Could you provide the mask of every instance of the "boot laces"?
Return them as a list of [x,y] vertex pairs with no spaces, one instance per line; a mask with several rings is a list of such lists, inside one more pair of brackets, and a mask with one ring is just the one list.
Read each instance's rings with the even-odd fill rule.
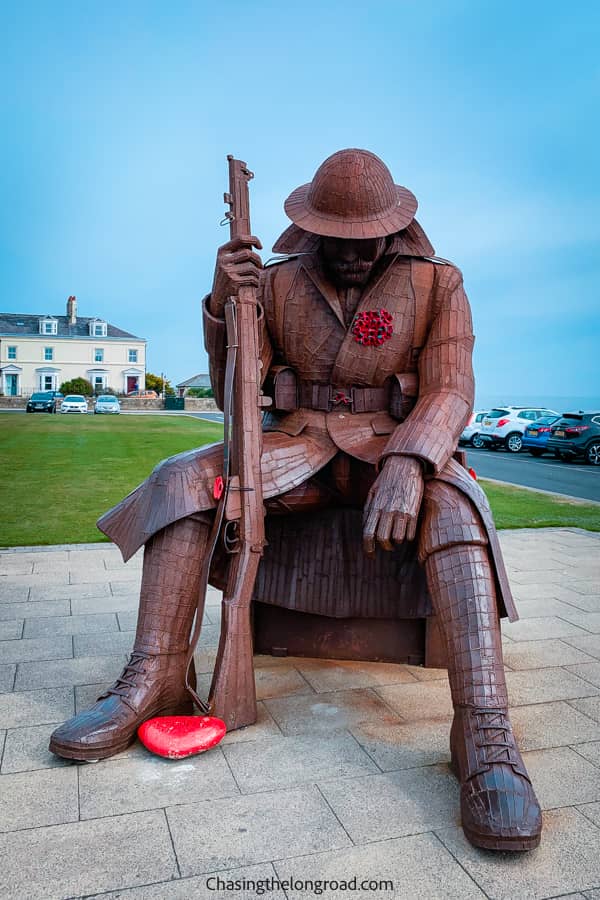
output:
[[483,751],[482,765],[490,766],[496,763],[504,763],[519,766],[520,761],[517,754],[516,746],[512,737],[512,730],[506,714],[503,710],[495,709],[474,709],[473,713],[478,734],[477,747]]
[[113,685],[106,690],[98,699],[102,699],[111,695],[119,696],[125,704],[135,711],[133,705],[129,702],[128,697],[130,689],[138,687],[137,680],[138,676],[143,674],[145,661],[150,658],[150,654],[143,651],[133,651],[122,673],[117,679]]

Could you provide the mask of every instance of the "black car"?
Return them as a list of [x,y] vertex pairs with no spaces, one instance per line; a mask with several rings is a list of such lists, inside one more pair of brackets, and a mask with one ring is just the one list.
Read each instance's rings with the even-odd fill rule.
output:
[[546,446],[547,451],[554,454],[557,459],[574,459],[581,456],[591,465],[600,466],[600,413],[590,413],[578,412],[576,413],[566,413],[556,422],[551,426],[551,433]]
[[26,413],[39,412],[56,413],[56,407],[57,399],[55,395],[58,392],[50,391],[46,391],[32,394],[27,403],[26,409]]

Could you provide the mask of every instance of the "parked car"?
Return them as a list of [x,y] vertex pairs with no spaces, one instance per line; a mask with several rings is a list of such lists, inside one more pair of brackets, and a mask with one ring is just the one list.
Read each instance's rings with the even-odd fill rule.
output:
[[556,458],[567,460],[582,457],[591,465],[600,466],[600,413],[565,413],[551,428],[551,432],[547,445],[547,450],[554,453]]
[[547,451],[547,444],[551,431],[551,425],[561,418],[557,415],[540,417],[536,422],[526,427],[523,436],[523,448],[528,451],[533,457],[540,457]]
[[56,400],[53,391],[47,391],[45,392],[41,392],[33,393],[29,399],[26,406],[26,413],[40,412],[56,413]]
[[482,420],[488,413],[484,411],[473,411],[468,422],[459,438],[459,444],[463,443],[467,443],[476,448],[481,448],[484,443],[480,440],[479,433]]
[[60,410],[61,413],[72,413],[70,412],[87,414],[88,410],[87,399],[82,395],[67,395],[62,402]]
[[120,413],[121,409],[119,401],[117,397],[113,395],[101,395],[96,398],[94,406],[94,414],[116,414]]
[[494,408],[484,417],[479,434],[486,448],[495,449],[503,447],[510,452],[517,453],[523,448],[523,434],[527,426],[542,417],[551,416],[560,416],[558,412],[544,408],[527,408],[507,405],[501,408]]
[[127,397],[131,398],[144,399],[158,399],[159,397],[158,393],[153,390],[135,390],[128,393]]

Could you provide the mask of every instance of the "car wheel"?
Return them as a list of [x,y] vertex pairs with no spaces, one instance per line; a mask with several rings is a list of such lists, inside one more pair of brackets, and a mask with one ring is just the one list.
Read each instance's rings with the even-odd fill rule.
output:
[[472,436],[470,442],[473,448],[479,449],[484,448],[485,443],[478,432]]
[[600,465],[600,442],[595,442],[588,446],[585,452],[585,458],[588,464],[596,466]]
[[544,451],[539,449],[530,449],[529,452],[532,456],[538,458],[542,456]]
[[522,435],[517,432],[509,434],[505,440],[505,446],[508,451],[513,453],[517,453],[521,451],[523,444]]

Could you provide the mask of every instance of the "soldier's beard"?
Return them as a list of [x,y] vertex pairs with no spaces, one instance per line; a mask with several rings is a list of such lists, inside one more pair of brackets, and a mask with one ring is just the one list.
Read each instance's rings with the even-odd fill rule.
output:
[[341,286],[361,286],[366,282],[373,267],[373,263],[365,261],[358,261],[351,263],[345,263],[328,261],[326,266],[335,284]]

